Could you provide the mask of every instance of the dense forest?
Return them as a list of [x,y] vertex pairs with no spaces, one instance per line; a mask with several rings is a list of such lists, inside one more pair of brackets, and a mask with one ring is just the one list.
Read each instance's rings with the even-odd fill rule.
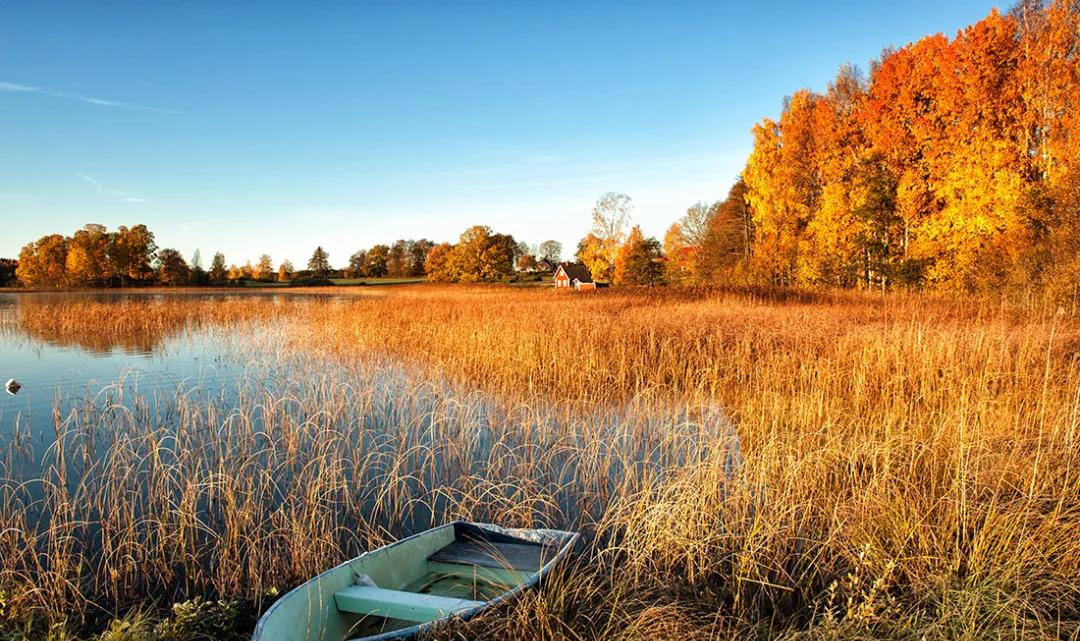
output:
[[951,38],[932,35],[897,50],[888,50],[871,66],[868,80],[852,67],[843,67],[823,95],[802,89],[788,98],[778,121],[766,119],[753,128],[754,147],[744,173],[745,202],[752,213],[752,253],[741,267],[749,280],[779,284],[816,284],[889,288],[918,286],[963,291],[1039,286],[1074,298],[1080,278],[1080,28],[1080,4],[1059,0],[1046,4],[1025,0],[1004,16],[996,11]]

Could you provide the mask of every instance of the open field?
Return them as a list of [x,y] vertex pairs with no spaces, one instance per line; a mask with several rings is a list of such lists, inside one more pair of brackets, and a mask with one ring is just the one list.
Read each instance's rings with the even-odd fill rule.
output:
[[193,387],[148,393],[123,385],[67,406],[58,399],[47,450],[36,451],[25,434],[0,435],[0,637],[92,638],[117,617],[107,640],[198,638],[150,623],[171,603],[197,597],[239,600],[241,613],[225,618],[240,635],[274,595],[339,561],[429,525],[460,517],[516,526],[579,528],[588,536],[574,571],[510,607],[443,631],[446,639],[1068,639],[1080,633],[1080,319],[1036,306],[1023,308],[986,300],[783,291],[608,290],[581,295],[537,288],[425,287],[355,288],[336,297],[270,296],[207,301],[166,296],[116,302],[62,298],[20,306],[0,332],[81,346],[155,349],[178,336],[213,343],[244,370],[228,391]]

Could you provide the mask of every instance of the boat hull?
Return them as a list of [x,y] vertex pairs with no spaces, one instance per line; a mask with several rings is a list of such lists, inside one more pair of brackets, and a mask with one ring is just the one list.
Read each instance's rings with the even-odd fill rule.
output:
[[468,619],[537,585],[572,549],[578,538],[577,533],[538,529],[507,529],[490,525],[458,521],[423,532],[362,555],[329,570],[289,592],[268,609],[256,629],[251,641],[403,641],[450,618]]

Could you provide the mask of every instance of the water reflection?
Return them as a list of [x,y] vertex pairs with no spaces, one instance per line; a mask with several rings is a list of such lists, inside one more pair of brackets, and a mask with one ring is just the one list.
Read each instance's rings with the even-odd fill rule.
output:
[[[248,318],[263,318],[280,313],[284,307],[284,296],[275,294],[192,294],[63,293],[59,294],[0,294],[0,335],[9,340],[29,339],[37,344],[76,348],[95,355],[107,355],[117,351],[130,355],[148,355],[158,349],[165,340],[187,329],[211,323],[225,324]],[[292,296],[298,300],[314,296]]]
[[[178,327],[169,328],[156,326],[144,327],[128,332],[113,332],[94,326],[92,318],[78,318],[79,308],[62,307],[53,302],[32,299],[23,301],[15,307],[15,313],[18,329],[27,340],[58,347],[74,347],[93,355],[107,355],[116,350],[129,355],[149,355],[160,345],[170,331],[176,331]],[[57,313],[61,308],[66,312],[62,315]]]

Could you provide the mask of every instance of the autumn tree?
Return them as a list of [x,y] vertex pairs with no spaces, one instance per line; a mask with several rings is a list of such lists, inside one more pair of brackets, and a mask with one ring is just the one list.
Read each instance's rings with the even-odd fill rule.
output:
[[614,275],[614,283],[618,285],[658,285],[662,283],[663,268],[661,262],[663,257],[660,243],[654,238],[645,238],[638,226],[634,226],[621,247],[616,258],[616,263]]
[[355,252],[350,256],[349,261],[345,269],[345,274],[347,278],[357,278],[365,274],[365,267],[367,259],[367,251],[362,249]]
[[30,287],[45,287],[56,288],[65,286],[67,282],[66,268],[68,248],[68,239],[59,234],[51,234],[24,246],[20,252],[16,274],[21,283]]
[[112,272],[120,278],[122,286],[129,280],[141,281],[151,278],[153,274],[153,266],[157,250],[154,234],[143,224],[130,227],[120,226],[112,236],[108,252],[112,265]]
[[363,274],[370,277],[385,277],[388,273],[388,263],[390,251],[390,246],[383,244],[377,244],[370,249],[367,253],[364,265]]
[[517,261],[517,269],[521,271],[533,271],[536,267],[537,262],[535,257],[530,254],[521,254]]
[[98,224],[88,224],[73,235],[68,244],[68,250],[66,258],[67,283],[74,286],[102,285],[112,276],[112,265],[108,256],[111,243],[111,238],[105,227]]
[[256,280],[272,280],[274,274],[274,270],[271,257],[267,254],[262,254],[259,258],[255,267],[254,276]]
[[926,281],[940,288],[969,290],[995,287],[1003,284],[1017,256],[1014,252],[1029,242],[1021,205],[1026,183],[1026,150],[1016,143],[1025,136],[1020,111],[1022,106],[1019,79],[1013,71],[1019,63],[1022,48],[1016,37],[1017,27],[1013,18],[995,12],[961,32],[948,48],[948,56],[935,62],[950,81],[936,89],[941,146],[928,162],[932,177],[930,187],[939,205],[921,222],[912,249],[920,257],[933,259],[926,272]]
[[699,284],[705,279],[701,263],[702,248],[708,229],[712,210],[705,202],[699,202],[689,208],[684,216],[671,226],[665,234],[663,248],[667,258],[666,275],[668,282],[686,284]]
[[690,254],[693,249],[684,246],[678,222],[671,225],[665,233],[663,243],[663,250],[666,257],[664,268],[664,277],[666,282],[670,284],[681,285],[689,283],[693,265],[696,261],[691,259]]
[[226,266],[225,258],[224,254],[220,252],[216,252],[213,257],[211,263],[211,267],[209,273],[210,280],[214,282],[224,282],[228,277],[228,272]]
[[425,275],[426,263],[427,258],[431,249],[435,247],[435,243],[427,239],[419,239],[408,244],[408,276],[421,276]]
[[331,271],[328,254],[320,245],[314,251],[308,262],[308,269],[315,277],[325,277],[329,275]]
[[180,252],[174,249],[163,249],[158,253],[157,262],[158,281],[165,285],[173,286],[187,284],[190,276],[190,269]]
[[285,282],[291,280],[295,270],[293,264],[288,260],[284,260],[279,266],[277,273],[277,278],[278,282]]
[[386,272],[389,276],[398,278],[409,275],[408,252],[407,241],[403,240],[396,240],[389,248],[387,252],[386,263]]
[[515,259],[518,254],[518,245],[511,235],[495,233],[489,238],[481,258],[481,280],[488,281],[498,281],[507,280],[515,274]]
[[1033,247],[1026,262],[1030,270],[1030,277],[1061,303],[1080,309],[1080,134],[1080,106],[1076,99],[1076,87],[1080,85],[1080,59],[1075,55],[1080,43],[1080,8],[1075,3],[1061,0],[1046,3],[1029,0],[1018,4],[1013,15],[1021,34],[1023,53],[1017,72],[1020,77],[1021,96],[1025,106],[1023,114],[1025,157],[1030,163],[1029,173],[1035,177],[1035,184],[1028,186],[1022,206],[1032,232]]
[[815,135],[816,116],[823,98],[816,94],[802,89],[787,99],[779,123],[767,118],[753,128],[754,147],[743,175],[747,185],[747,199],[755,215],[754,224],[759,233],[760,252],[755,252],[757,270],[763,280],[780,285],[798,284],[800,275],[799,269],[800,247],[805,241],[805,232],[820,203],[822,187],[817,160],[818,141]]
[[594,280],[599,281],[611,281],[614,271],[614,263],[610,261],[602,240],[590,232],[579,242],[575,256],[577,260],[588,268]]
[[750,260],[754,237],[753,218],[750,208],[746,201],[746,184],[740,177],[729,191],[726,198],[710,207],[710,215],[698,258],[698,267],[704,281],[711,282],[733,282],[743,280]]
[[856,284],[860,274],[861,255],[859,221],[854,215],[853,185],[862,166],[860,160],[865,154],[865,145],[855,115],[865,94],[865,81],[860,71],[852,65],[845,65],[816,103],[813,118],[816,172],[820,187],[816,208],[806,222],[798,264],[798,283],[847,287]]
[[456,280],[456,274],[453,272],[450,259],[452,255],[454,248],[450,243],[441,243],[434,246],[428,251],[425,262],[425,272],[428,280],[434,282],[452,282]]
[[512,236],[494,233],[487,226],[477,225],[463,232],[449,257],[449,271],[457,281],[464,282],[496,281],[510,278],[514,273],[514,261],[517,250],[517,245]]
[[851,186],[853,207],[852,214],[858,222],[855,243],[860,249],[859,255],[855,257],[859,270],[858,279],[864,286],[884,290],[890,287],[916,285],[921,281],[923,268],[919,261],[910,260],[906,257],[907,227],[897,208],[897,179],[878,157],[873,155],[864,160]]
[[865,282],[882,288],[893,283],[923,284],[940,289],[986,289],[1000,286],[1032,262],[1030,249],[1038,243],[1038,209],[1029,197],[1043,192],[1041,167],[1046,140],[1032,107],[1045,99],[1045,68],[1033,59],[1045,55],[1041,36],[1042,8],[1037,19],[1022,23],[1016,14],[1005,16],[995,11],[951,40],[941,35],[927,37],[899,50],[887,52],[873,69],[865,101],[855,113],[869,151],[851,193],[864,199],[852,208],[863,224]]

